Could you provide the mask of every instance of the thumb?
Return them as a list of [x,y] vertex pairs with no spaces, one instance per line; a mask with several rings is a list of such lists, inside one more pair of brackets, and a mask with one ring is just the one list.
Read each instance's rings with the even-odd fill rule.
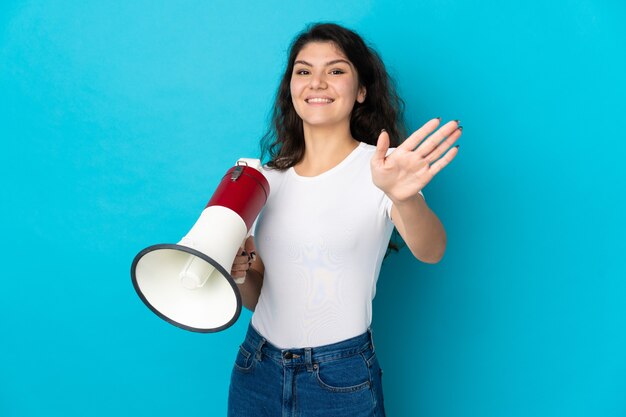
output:
[[372,163],[382,163],[384,160],[390,144],[389,134],[383,129],[380,134],[378,138],[376,146],[376,150],[372,158]]
[[249,236],[246,240],[244,244],[244,248],[246,252],[250,255],[253,253],[256,253],[256,248],[254,242],[253,236]]

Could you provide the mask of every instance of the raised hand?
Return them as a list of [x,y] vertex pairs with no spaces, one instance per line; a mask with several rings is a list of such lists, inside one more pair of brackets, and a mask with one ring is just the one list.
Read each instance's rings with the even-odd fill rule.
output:
[[389,137],[386,131],[381,132],[378,139],[376,151],[371,160],[371,171],[374,184],[387,194],[394,203],[403,202],[415,197],[432,179],[439,172],[452,161],[458,152],[458,146],[451,149],[452,146],[461,135],[462,129],[457,120],[446,123],[433,133],[440,123],[440,118],[435,118],[425,124],[411,135],[400,145],[388,155],[386,156],[389,146]]

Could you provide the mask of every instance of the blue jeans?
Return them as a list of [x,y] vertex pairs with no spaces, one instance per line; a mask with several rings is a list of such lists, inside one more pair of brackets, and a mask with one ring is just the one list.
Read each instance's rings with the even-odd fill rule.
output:
[[337,343],[313,348],[280,349],[269,343],[250,324],[246,337],[237,354],[231,377],[228,404],[228,417],[385,417],[381,377],[382,371],[377,360],[370,330],[363,334]]

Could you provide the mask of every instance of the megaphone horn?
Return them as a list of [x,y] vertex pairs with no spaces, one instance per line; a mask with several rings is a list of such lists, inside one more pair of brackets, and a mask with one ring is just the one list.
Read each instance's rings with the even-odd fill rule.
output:
[[158,244],[147,247],[136,255],[131,266],[131,275],[134,288],[141,299],[155,314],[170,323],[186,330],[198,332],[215,332],[223,330],[235,323],[241,312],[241,297],[234,278],[228,273],[241,245],[249,234],[254,221],[266,203],[269,192],[269,183],[261,172],[260,160],[242,158],[225,174],[209,202],[192,228],[177,244]]

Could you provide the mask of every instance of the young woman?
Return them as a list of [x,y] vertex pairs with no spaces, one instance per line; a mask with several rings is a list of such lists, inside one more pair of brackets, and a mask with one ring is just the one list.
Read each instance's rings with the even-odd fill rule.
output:
[[451,147],[462,133],[457,120],[440,126],[440,118],[432,119],[404,141],[401,104],[380,58],[356,33],[335,24],[317,24],[298,35],[291,45],[286,69],[277,93],[271,127],[263,142],[270,159],[264,170],[272,191],[257,222],[254,235],[246,241],[243,253],[234,260],[232,276],[246,278],[239,287],[245,306],[254,312],[246,337],[238,352],[232,373],[228,406],[228,416],[302,416],[384,416],[381,374],[370,329],[376,282],[394,225],[417,260],[434,264],[442,258],[446,244],[445,230],[437,217],[428,207],[420,190],[457,155],[458,147]]

